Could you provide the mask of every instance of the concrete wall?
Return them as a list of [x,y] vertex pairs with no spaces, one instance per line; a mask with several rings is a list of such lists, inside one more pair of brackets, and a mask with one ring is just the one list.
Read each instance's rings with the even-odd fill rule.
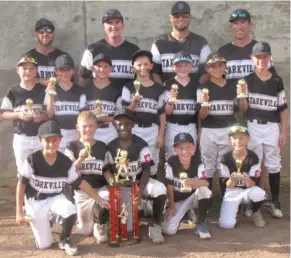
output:
[[[156,1],[117,1],[87,2],[81,1],[63,2],[59,1],[51,2],[42,1],[22,2],[0,2],[0,96],[4,95],[8,87],[19,81],[14,68],[20,56],[28,50],[34,47],[35,41],[33,35],[35,22],[42,17],[52,20],[56,27],[57,36],[55,42],[55,46],[64,50],[71,54],[78,65],[84,49],[88,44],[103,38],[101,23],[102,15],[106,9],[115,8],[119,9],[124,16],[126,25],[124,36],[130,41],[145,49],[149,49],[155,37],[160,34],[171,31],[171,25],[167,17],[174,2]],[[203,35],[209,42],[212,49],[216,50],[219,46],[231,41],[228,19],[231,11],[237,8],[247,8],[253,16],[253,21],[256,26],[253,33],[255,39],[267,40],[272,46],[274,62],[279,73],[283,78],[288,94],[290,82],[290,40],[289,36],[290,22],[290,5],[289,1],[241,2],[216,1],[208,2],[190,2],[193,18],[191,22],[191,31]],[[0,154],[0,165],[4,169],[0,169],[0,178],[14,177],[16,173],[12,148],[11,122],[1,121],[0,126],[1,139]],[[289,145],[283,152],[284,173],[289,176],[290,164],[290,154]]]

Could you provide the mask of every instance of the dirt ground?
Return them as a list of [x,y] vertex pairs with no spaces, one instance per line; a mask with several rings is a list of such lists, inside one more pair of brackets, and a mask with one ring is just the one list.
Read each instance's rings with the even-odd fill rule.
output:
[[[251,221],[240,215],[237,227],[233,230],[224,230],[219,228],[218,223],[218,213],[220,203],[218,199],[214,200],[214,210],[208,218],[209,226],[212,236],[211,240],[202,241],[193,233],[193,229],[187,229],[179,230],[177,236],[165,237],[165,243],[161,245],[155,245],[147,238],[147,228],[142,226],[142,239],[141,243],[130,246],[118,248],[112,248],[105,244],[96,244],[93,237],[84,237],[75,232],[75,230],[71,240],[79,245],[80,255],[75,257],[119,257],[195,257],[204,258],[228,257],[232,258],[241,257],[254,257],[258,258],[263,257],[276,257],[281,258],[290,256],[290,195],[289,186],[282,187],[281,197],[284,213],[284,217],[280,220],[272,218],[268,213],[266,208],[262,208],[263,215],[267,223],[266,227],[262,229],[254,227]],[[0,182],[0,258],[13,257],[52,257],[56,258],[67,257],[63,251],[59,250],[56,244],[51,248],[47,250],[37,250],[35,247],[32,232],[28,226],[17,226],[15,223],[15,198],[14,187],[8,187],[16,183],[11,182]],[[56,241],[58,238],[59,227],[55,225],[53,230]]]

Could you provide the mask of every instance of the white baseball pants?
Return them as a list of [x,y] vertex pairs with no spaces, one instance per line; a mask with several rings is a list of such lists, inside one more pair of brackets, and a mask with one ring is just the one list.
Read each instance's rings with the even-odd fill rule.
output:
[[236,223],[236,218],[238,210],[240,204],[247,204],[251,202],[259,202],[264,200],[265,195],[265,191],[259,187],[255,186],[246,189],[236,188],[227,188],[225,194],[223,198],[222,206],[221,206],[219,222],[221,228],[230,229],[234,228]]
[[94,139],[104,142],[106,144],[107,144],[118,136],[115,128],[112,123],[109,123],[109,127],[105,128],[97,128],[97,129],[94,135]]
[[228,127],[223,128],[202,128],[201,132],[200,141],[200,146],[202,162],[204,163],[207,177],[212,178],[214,172],[220,169],[220,164],[221,158],[226,152],[231,151],[232,147],[228,135]]
[[165,220],[162,224],[162,229],[164,234],[169,235],[175,235],[179,227],[181,221],[184,216],[189,209],[194,208],[198,208],[198,201],[202,199],[207,199],[211,198],[212,192],[208,189],[209,188],[204,186],[202,187],[198,187],[194,193],[186,199],[175,203],[176,211],[176,215],[167,220]]
[[77,212],[76,207],[73,203],[68,200],[63,194],[59,194],[59,195],[42,200],[26,199],[25,202],[25,208],[26,214],[32,218],[32,222],[30,224],[35,238],[36,244],[38,249],[43,249],[47,248],[51,246],[53,242],[53,236],[51,230],[49,219],[49,214],[52,213],[62,217],[63,218],[67,218]]
[[281,168],[281,160],[279,142],[280,132],[280,128],[278,123],[271,123],[262,125],[253,123],[248,121],[248,128],[250,135],[250,140],[248,146],[249,149],[254,151],[258,156],[260,160],[264,159],[264,165],[268,173],[275,173],[280,172]]

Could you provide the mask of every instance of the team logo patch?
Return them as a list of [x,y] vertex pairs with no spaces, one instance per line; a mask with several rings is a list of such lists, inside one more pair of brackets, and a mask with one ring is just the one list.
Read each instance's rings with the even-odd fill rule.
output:
[[202,175],[204,179],[208,179],[208,177],[206,171],[202,171]]
[[151,159],[150,154],[146,154],[145,156],[144,154],[144,159],[146,163],[150,163],[151,161]]
[[261,171],[257,170],[255,172],[255,178],[259,178],[260,176],[260,172]]

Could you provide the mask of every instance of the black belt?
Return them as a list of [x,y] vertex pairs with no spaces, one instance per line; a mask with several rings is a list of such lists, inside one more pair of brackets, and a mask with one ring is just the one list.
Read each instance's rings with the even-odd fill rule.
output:
[[137,126],[140,127],[144,128],[148,128],[153,126],[153,123],[137,123]]
[[30,198],[27,199],[41,200],[44,200],[48,198],[56,196],[62,194],[60,193],[56,193],[54,194],[49,195],[39,194],[34,197]]
[[265,120],[251,119],[249,121],[256,124],[262,124],[260,125],[267,124],[273,123],[272,122]]
[[189,122],[190,123],[183,122],[171,122],[169,123],[180,125],[186,126],[190,124],[195,124],[195,122],[191,122],[193,123]]
[[98,125],[100,129],[101,128],[109,128],[109,124],[107,123],[102,123]]

